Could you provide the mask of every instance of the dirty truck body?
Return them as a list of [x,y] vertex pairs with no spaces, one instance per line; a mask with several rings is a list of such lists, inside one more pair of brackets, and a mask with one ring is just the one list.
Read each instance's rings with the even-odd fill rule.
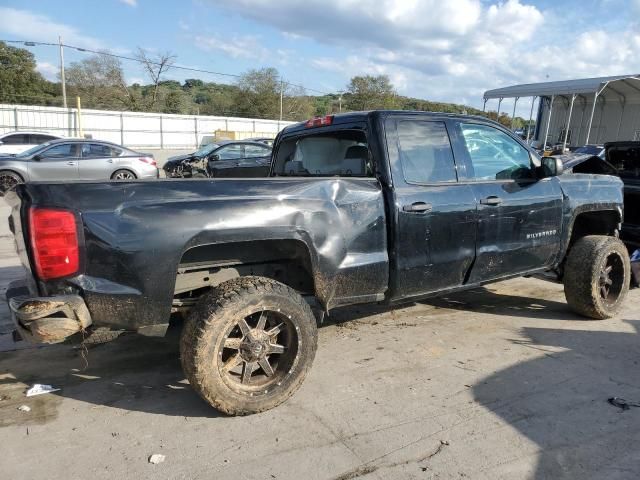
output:
[[180,347],[183,366],[192,385],[212,406],[231,414],[247,414],[271,408],[288,398],[300,384],[315,355],[316,321],[333,308],[360,303],[409,301],[513,277],[545,272],[565,281],[568,301],[573,310],[595,319],[613,316],[624,298],[629,280],[629,257],[617,238],[623,215],[622,184],[618,178],[601,175],[561,175],[561,162],[540,158],[500,125],[482,118],[439,114],[382,111],[354,113],[320,118],[285,128],[275,141],[270,178],[101,183],[58,183],[21,185],[7,200],[14,206],[10,223],[22,261],[29,272],[25,283],[11,287],[8,298],[19,335],[32,341],[57,342],[82,330],[84,336],[103,329],[135,331],[145,334],[163,334],[172,313],[181,313],[186,319]]

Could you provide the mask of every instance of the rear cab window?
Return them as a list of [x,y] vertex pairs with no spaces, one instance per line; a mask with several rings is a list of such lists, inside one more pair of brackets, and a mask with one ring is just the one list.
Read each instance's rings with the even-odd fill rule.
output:
[[352,177],[374,177],[374,171],[369,146],[365,132],[357,129],[333,129],[324,131],[320,128],[307,133],[303,131],[300,135],[283,139],[278,148],[274,161],[274,175],[279,176],[301,176],[310,177],[314,176],[323,177],[331,176]]

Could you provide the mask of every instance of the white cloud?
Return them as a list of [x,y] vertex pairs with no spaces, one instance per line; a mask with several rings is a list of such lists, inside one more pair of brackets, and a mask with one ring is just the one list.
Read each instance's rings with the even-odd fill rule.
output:
[[230,38],[223,38],[219,36],[209,36],[199,35],[194,38],[195,45],[199,48],[206,51],[219,51],[233,58],[260,59],[264,59],[268,57],[269,51],[260,43],[259,38],[251,35],[237,36]]
[[[351,75],[384,73],[390,76],[401,93],[436,100],[455,101],[472,100],[474,105],[480,105],[483,91],[509,84],[545,81],[548,74],[551,80],[624,73],[640,72],[640,55],[636,54],[640,45],[640,30],[635,16],[629,15],[628,26],[608,31],[596,15],[583,14],[585,19],[592,18],[593,29],[556,27],[558,20],[551,13],[542,11],[529,0],[308,0],[280,0],[278,9],[274,9],[271,0],[208,0],[220,7],[260,23],[272,26],[291,39],[301,36],[338,49],[336,55],[313,59],[306,62],[313,68],[330,71],[344,78],[345,85]],[[640,10],[640,0],[632,1]]]
[[120,0],[120,2],[132,7],[137,7],[137,0]]
[[36,70],[44,76],[47,80],[54,81],[58,81],[59,66],[52,64],[48,62],[42,62],[38,61],[36,65]]
[[91,49],[102,49],[106,47],[102,42],[92,37],[82,34],[75,28],[61,23],[57,23],[47,16],[38,14],[27,10],[23,10],[6,7],[0,7],[0,32],[6,35],[10,35],[19,38],[26,38],[30,40],[46,42],[57,42],[59,34],[62,36],[64,43],[76,45]]

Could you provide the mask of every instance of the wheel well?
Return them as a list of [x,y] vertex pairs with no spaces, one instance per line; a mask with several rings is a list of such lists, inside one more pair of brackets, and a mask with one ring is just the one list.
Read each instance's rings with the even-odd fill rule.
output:
[[194,297],[223,282],[239,276],[254,275],[270,278],[285,284],[302,294],[313,295],[315,291],[312,264],[308,249],[303,242],[295,240],[264,240],[202,245],[189,249],[183,254],[178,267],[174,294],[177,298]]
[[583,237],[589,235],[601,235],[612,236],[616,235],[621,221],[619,213],[614,210],[607,210],[605,211],[586,212],[578,215],[575,219],[571,233],[569,248],[578,240]]
[[128,168],[119,168],[113,172],[110,178],[113,179],[116,174],[121,171],[125,171],[131,173],[136,179],[138,178],[137,175],[132,169]]
[[12,169],[6,168],[4,169],[0,169],[0,172],[8,172],[12,173],[16,175],[24,182],[24,176],[20,173]]

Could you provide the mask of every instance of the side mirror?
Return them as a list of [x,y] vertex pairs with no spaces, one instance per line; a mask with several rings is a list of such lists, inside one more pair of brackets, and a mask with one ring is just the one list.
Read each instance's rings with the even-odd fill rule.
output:
[[218,154],[214,154],[209,157],[210,162],[211,161],[218,161],[220,160],[220,156]]
[[542,162],[541,171],[542,175],[540,176],[543,178],[557,176],[562,175],[564,169],[564,165],[561,159],[554,157],[551,156],[547,157],[542,157],[541,162]]
[[4,143],[1,139],[0,141],[0,145],[3,145]]
[[41,161],[43,157],[41,156],[43,155],[36,155],[32,157],[32,160],[37,161]]

